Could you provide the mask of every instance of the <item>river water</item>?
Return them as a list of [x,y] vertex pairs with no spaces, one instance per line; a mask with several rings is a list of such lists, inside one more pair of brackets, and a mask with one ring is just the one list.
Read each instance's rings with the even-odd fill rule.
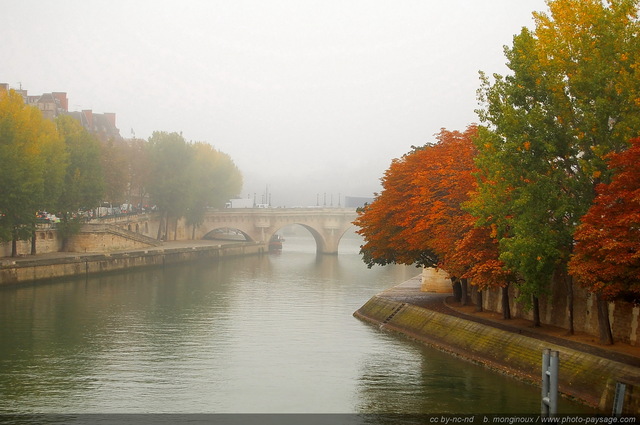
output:
[[[367,269],[358,254],[358,239],[343,239],[338,256],[316,256],[312,237],[292,236],[286,239],[282,253],[229,259],[218,262],[200,263],[9,288],[0,289],[0,413],[400,413],[538,413],[540,409],[540,390],[379,329],[354,318],[352,314],[374,294],[419,274],[415,267],[390,266]],[[562,400],[561,412],[585,412],[582,407]]]

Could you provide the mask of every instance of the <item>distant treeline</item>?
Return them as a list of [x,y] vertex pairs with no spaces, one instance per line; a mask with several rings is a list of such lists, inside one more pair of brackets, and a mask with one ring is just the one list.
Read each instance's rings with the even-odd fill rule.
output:
[[223,207],[226,200],[237,195],[242,187],[242,175],[230,157],[204,142],[188,142],[178,133],[156,132],[146,141],[139,139],[112,139],[102,143],[70,115],[60,115],[52,121],[44,118],[38,108],[26,105],[22,97],[13,90],[0,90],[0,242],[14,241],[13,255],[16,255],[16,241],[32,238],[35,230],[38,212],[45,211],[55,213],[61,221],[56,225],[62,237],[64,250],[69,236],[78,230],[83,211],[94,209],[104,202],[118,205],[124,203],[136,206],[155,205],[167,222],[169,218],[185,218],[189,225],[196,226],[202,222],[207,207]]

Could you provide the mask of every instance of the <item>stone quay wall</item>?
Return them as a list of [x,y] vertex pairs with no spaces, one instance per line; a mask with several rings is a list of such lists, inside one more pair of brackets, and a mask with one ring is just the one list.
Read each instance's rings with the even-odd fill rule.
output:
[[560,356],[559,391],[563,394],[581,401],[604,412],[611,412],[617,382],[636,382],[629,388],[625,404],[627,412],[635,415],[640,414],[640,385],[640,368],[621,363],[594,355],[482,324],[385,297],[384,293],[375,296],[354,313],[356,317],[376,325],[382,329],[397,332],[464,359],[477,363],[535,385],[541,385],[542,351],[547,348],[558,351]]
[[237,243],[235,244],[211,245],[176,248],[159,248],[126,252],[76,255],[72,254],[59,257],[16,261],[7,260],[2,262],[0,269],[0,285],[17,284],[29,282],[88,275],[110,272],[120,271],[133,268],[162,266],[178,263],[204,259],[213,260],[228,257],[260,254],[266,251],[265,243]]
[[[69,241],[68,251],[81,253],[90,252],[106,252],[129,249],[137,249],[162,245],[155,239],[138,232],[128,230],[127,225],[119,225],[111,223],[101,223],[99,224],[83,224],[78,234],[71,237]],[[54,224],[39,224],[35,233],[37,254],[43,254],[59,252],[62,247],[62,242]],[[20,256],[30,255],[31,251],[32,240],[19,240],[17,244],[17,251]],[[10,257],[12,249],[11,242],[0,243],[0,257]]]

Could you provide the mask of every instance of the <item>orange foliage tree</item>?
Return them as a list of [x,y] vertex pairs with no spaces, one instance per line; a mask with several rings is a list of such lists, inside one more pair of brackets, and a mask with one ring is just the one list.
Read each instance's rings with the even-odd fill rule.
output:
[[366,239],[360,250],[367,265],[396,263],[441,268],[454,278],[469,279],[481,289],[491,286],[504,286],[508,280],[503,264],[498,258],[497,244],[489,228],[475,228],[475,219],[462,208],[476,187],[474,156],[475,150],[472,140],[477,134],[477,126],[470,126],[463,132],[442,130],[436,137],[438,142],[414,149],[400,159],[394,160],[382,179],[383,190],[371,205],[366,206],[354,223],[361,228],[357,231]]
[[427,245],[439,256],[439,266],[453,276],[460,277],[466,272],[468,265],[463,262],[457,261],[459,257],[454,256],[456,245],[473,226],[473,220],[460,206],[469,199],[469,193],[474,190],[476,183],[472,173],[476,170],[474,162],[475,149],[471,140],[477,132],[476,126],[470,126],[464,133],[443,130],[436,136],[438,143],[425,150],[426,159],[420,168],[414,171],[414,181],[417,188],[417,194],[409,200],[408,210],[413,211],[418,220],[406,221],[406,237],[410,243]]
[[[640,298],[640,169],[637,165],[640,161],[640,137],[632,140],[631,147],[623,152],[609,155],[609,167],[614,172],[611,182],[597,186],[597,196],[588,212],[584,215],[574,236],[577,242],[575,246],[574,254],[569,263],[569,271],[583,285],[600,298],[610,301],[620,297],[637,303]],[[600,330],[610,334],[600,335],[601,339],[611,340],[610,327]]]
[[423,244],[415,245],[405,238],[409,219],[417,220],[421,214],[409,210],[409,205],[415,204],[412,200],[418,193],[415,180],[415,171],[421,167],[427,157],[426,151],[431,146],[427,145],[423,147],[414,149],[399,159],[394,159],[381,179],[383,189],[373,202],[359,211],[359,216],[353,223],[360,228],[356,231],[365,238],[365,242],[360,251],[367,266],[393,264],[414,264],[418,266],[433,267],[438,264],[438,258],[434,251]]
[[504,319],[511,319],[508,288],[510,284],[516,280],[516,276],[499,258],[499,247],[495,229],[485,226],[478,225],[475,218],[468,215],[468,219],[475,224],[463,235],[461,240],[456,244],[456,248],[453,254],[456,262],[467,266],[467,270],[460,278],[471,279],[472,285],[480,291],[491,288],[502,288],[502,314]]

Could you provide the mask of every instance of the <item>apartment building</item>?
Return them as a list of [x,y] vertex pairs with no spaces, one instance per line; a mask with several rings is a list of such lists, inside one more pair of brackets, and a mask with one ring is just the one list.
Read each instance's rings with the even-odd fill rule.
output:
[[[90,109],[78,111],[69,111],[68,107],[69,103],[66,92],[57,92],[45,93],[38,95],[29,95],[28,92],[21,87],[13,90],[23,97],[25,104],[37,107],[42,113],[44,118],[52,120],[58,116],[64,114],[69,115],[81,123],[86,130],[95,135],[100,140],[104,142],[111,139],[121,139],[120,132],[116,125],[116,113],[95,113]],[[0,83],[0,90],[8,91],[12,88],[6,83]]]

